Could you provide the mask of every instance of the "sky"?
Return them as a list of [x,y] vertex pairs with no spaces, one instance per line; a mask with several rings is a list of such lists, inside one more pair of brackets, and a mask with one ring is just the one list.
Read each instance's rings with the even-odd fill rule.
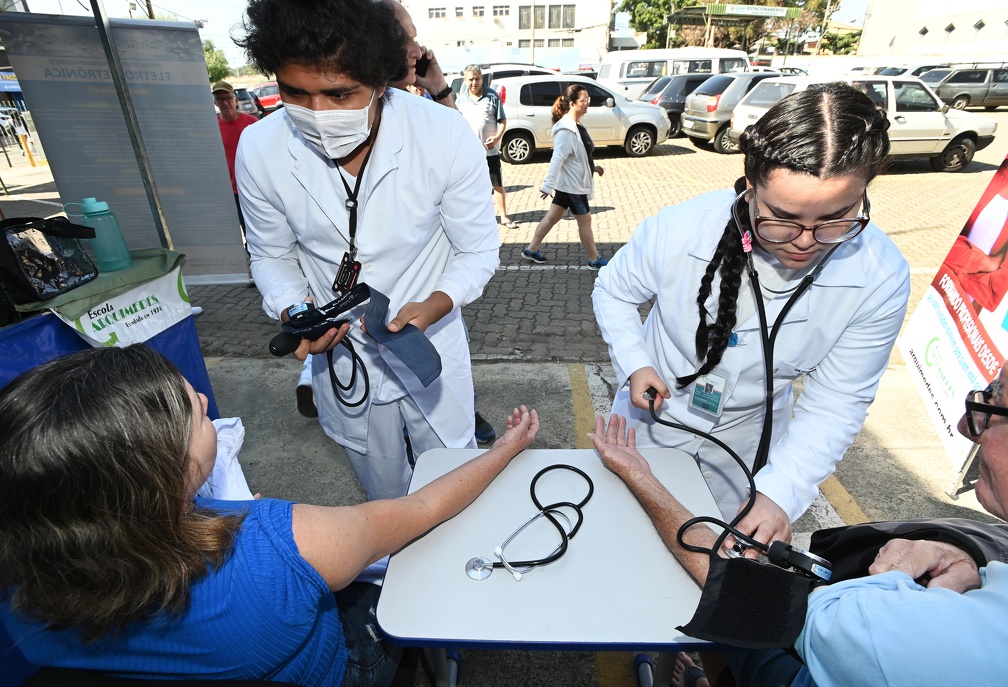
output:
[[[181,20],[201,20],[206,23],[199,33],[203,39],[213,41],[215,47],[224,51],[230,65],[233,69],[243,65],[247,62],[242,51],[234,45],[230,37],[231,29],[240,22],[247,0],[152,0],[156,15],[175,15]],[[90,0],[25,0],[31,12],[46,14],[92,15]],[[855,25],[862,23],[870,0],[841,0],[838,11],[832,16],[834,20]],[[110,17],[130,17],[127,0],[111,0],[103,3],[106,14]],[[135,0],[138,10],[133,16],[146,16],[146,0]]]

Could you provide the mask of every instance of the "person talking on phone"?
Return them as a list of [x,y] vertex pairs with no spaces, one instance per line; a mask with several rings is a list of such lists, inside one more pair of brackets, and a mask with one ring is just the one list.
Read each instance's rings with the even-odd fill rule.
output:
[[[371,500],[404,495],[410,475],[404,427],[416,455],[435,447],[476,448],[473,424],[459,419],[473,417],[473,385],[469,351],[460,308],[479,297],[498,264],[499,242],[490,198],[484,192],[489,182],[484,152],[462,119],[448,109],[391,86],[408,76],[408,37],[391,3],[371,0],[250,0],[246,11],[245,36],[238,42],[258,69],[276,75],[284,108],[247,132],[239,147],[235,174],[248,229],[252,273],[268,315],[277,318],[310,296],[318,304],[328,303],[353,284],[336,279],[342,264],[352,264],[356,278],[389,298],[389,331],[395,333],[412,323],[429,339],[441,358],[442,373],[426,387],[385,347],[368,335],[356,318],[313,341],[302,339],[295,358],[332,351],[332,367],[325,355],[313,355],[312,383],[321,426],[328,436],[344,447],[354,470]],[[348,336],[368,373],[371,391],[353,408],[338,400],[331,375],[352,386],[342,398],[361,399],[363,379],[350,376],[356,364],[342,341]]]
[[[727,444],[752,466],[764,437],[768,461],[755,477],[755,502],[737,526],[760,542],[791,541],[791,524],[806,510],[861,428],[905,315],[910,289],[908,264],[891,240],[870,220],[869,185],[889,158],[888,119],[865,95],[844,83],[814,85],[783,99],[741,134],[744,174],[734,189],[712,192],[668,208],[643,221],[594,282],[593,307],[620,385],[611,408],[635,429],[637,445],[674,447],[694,455],[726,521],[734,518],[749,494],[746,476],[728,453],[708,439],[655,423],[650,412],[649,388],[656,390],[655,412],[663,419],[705,432]],[[654,305],[643,324],[637,307],[654,299]],[[792,384],[801,378],[803,385],[796,402]],[[769,425],[765,423],[768,394],[771,398]]]

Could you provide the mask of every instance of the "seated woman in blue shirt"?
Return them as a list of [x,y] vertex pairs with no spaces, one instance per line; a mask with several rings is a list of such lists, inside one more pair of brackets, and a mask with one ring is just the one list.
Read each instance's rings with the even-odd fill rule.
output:
[[538,431],[538,414],[523,407],[507,418],[507,431],[492,449],[409,496],[346,507],[322,507],[265,499],[243,503],[195,499],[195,492],[213,470],[217,433],[206,413],[206,402],[162,355],[140,344],[126,348],[94,349],[59,358],[25,373],[0,392],[0,618],[17,646],[33,665],[81,668],[134,677],[169,678],[267,679],[304,685],[389,684],[395,672],[399,654],[382,639],[373,615],[379,587],[354,581],[366,566],[412,541],[465,508],[513,458],[532,442]]

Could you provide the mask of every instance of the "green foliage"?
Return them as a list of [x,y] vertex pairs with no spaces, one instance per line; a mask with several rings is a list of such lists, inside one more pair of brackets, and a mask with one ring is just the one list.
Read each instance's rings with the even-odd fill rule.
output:
[[[647,32],[647,43],[642,47],[649,48],[666,48],[668,25],[667,17],[672,11],[672,0],[623,0],[617,10],[621,12],[626,12],[630,14],[629,25],[637,32]],[[686,0],[676,4],[680,7],[696,5],[696,0]]]
[[857,49],[861,35],[860,30],[852,33],[842,35],[827,33],[822,39],[822,43],[825,50],[836,55],[840,55],[851,54]]
[[229,66],[224,52],[217,49],[211,40],[203,40],[202,44],[210,82],[212,83],[229,76],[231,70]]

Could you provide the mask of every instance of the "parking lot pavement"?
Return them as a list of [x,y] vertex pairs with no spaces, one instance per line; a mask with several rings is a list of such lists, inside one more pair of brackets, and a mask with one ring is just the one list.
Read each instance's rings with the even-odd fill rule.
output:
[[[521,225],[513,230],[501,227],[501,264],[479,300],[465,308],[481,413],[498,425],[509,407],[525,402],[542,410],[543,426],[537,447],[583,446],[593,413],[607,411],[615,380],[592,313],[590,296],[595,273],[586,267],[573,219],[564,219],[547,238],[543,251],[550,261],[535,266],[519,256],[548,205],[537,192],[550,158],[541,152],[527,165],[503,167],[509,215]],[[296,414],[293,391],[300,365],[291,359],[272,359],[266,345],[278,328],[262,311],[257,289],[233,285],[189,287],[193,303],[204,308],[196,323],[221,413],[243,417],[248,433],[242,455],[251,487],[267,495],[319,503],[354,503],[362,496],[340,448],[324,437],[317,423]],[[824,489],[830,496],[823,509],[798,521],[795,530],[806,533],[839,515],[844,521],[953,516],[984,518],[970,489],[956,501],[943,494],[953,475],[899,354],[894,353],[863,431]],[[961,174],[933,173],[926,161],[899,162],[869,188],[873,220],[894,239],[911,264],[913,309],[1008,149],[1008,109],[989,114],[999,121],[998,139]],[[597,150],[597,162],[605,168],[592,203],[594,232],[604,256],[627,241],[637,223],[661,208],[707,191],[730,187],[741,172],[742,156],[724,156],[676,138],[640,160],[606,149]],[[463,651],[462,684],[487,686],[522,684],[634,685],[631,655],[603,653]],[[0,171],[13,196],[0,196],[0,206],[9,216],[48,215],[58,211],[58,198],[49,176],[17,167]]]

